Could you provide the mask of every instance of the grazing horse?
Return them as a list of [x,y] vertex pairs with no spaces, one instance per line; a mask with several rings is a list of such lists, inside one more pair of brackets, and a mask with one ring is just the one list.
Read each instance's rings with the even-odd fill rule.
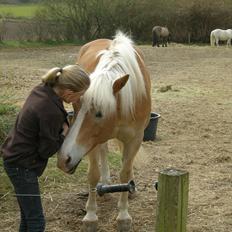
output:
[[[143,56],[140,50],[134,46],[133,41],[121,32],[118,32],[113,40],[103,39],[99,39],[86,44],[80,49],[77,62],[86,70],[90,73],[91,84],[85,93],[81,101],[81,106],[78,112],[75,120],[64,142],[58,155],[58,167],[68,173],[73,173],[76,167],[84,156],[87,155],[89,159],[88,175],[89,187],[89,193],[88,200],[86,204],[86,214],[83,220],[83,228],[87,231],[95,231],[98,219],[96,212],[97,207],[96,198],[96,186],[101,179],[101,183],[107,183],[110,179],[110,175],[109,168],[107,164],[107,141],[113,138],[119,140],[122,146],[122,167],[120,173],[120,183],[126,183],[133,178],[133,162],[142,142],[144,134],[144,130],[149,121],[151,109],[150,82],[150,77],[144,62]],[[119,231],[129,231],[131,225],[132,219],[128,212],[128,192],[121,192],[118,204],[119,212],[117,217],[118,227]]]
[[232,33],[232,29],[223,30],[221,29],[216,29],[212,31],[210,35],[210,42],[211,46],[219,46],[219,41],[227,41],[227,46],[230,46],[231,45]]
[[153,26],[152,33],[152,44],[153,48],[155,46],[159,47],[160,42],[162,43],[162,47],[167,47],[167,43],[169,39],[170,33],[167,27],[155,26],[154,28]]

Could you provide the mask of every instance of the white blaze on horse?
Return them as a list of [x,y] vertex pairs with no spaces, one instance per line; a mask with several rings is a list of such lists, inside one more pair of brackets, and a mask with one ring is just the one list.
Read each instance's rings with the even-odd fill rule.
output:
[[210,35],[210,42],[211,46],[219,46],[219,41],[227,41],[227,46],[230,46],[231,45],[232,33],[232,29],[223,30],[221,29],[216,29],[212,31]]
[[[96,214],[97,207],[96,200],[96,187],[101,177],[101,182],[106,183],[110,180],[109,168],[107,164],[107,141],[113,138],[115,138],[122,142],[123,146],[122,153],[122,167],[120,173],[120,179],[121,183],[126,183],[133,178],[133,162],[142,142],[145,128],[149,122],[151,109],[150,82],[150,76],[145,66],[142,54],[134,45],[132,40],[122,33],[118,32],[114,40],[103,39],[99,39],[86,44],[80,50],[77,62],[86,70],[90,73],[91,85],[85,93],[82,100],[81,107],[58,155],[58,166],[64,171],[68,173],[73,173],[76,167],[84,156],[87,155],[89,159],[88,177],[89,185],[89,195],[86,207],[87,212],[83,220],[83,223],[87,231],[94,231],[98,218]],[[129,231],[132,219],[128,212],[128,192],[121,192],[118,203],[119,213],[117,218],[119,231]],[[99,161],[101,162],[100,168]]]

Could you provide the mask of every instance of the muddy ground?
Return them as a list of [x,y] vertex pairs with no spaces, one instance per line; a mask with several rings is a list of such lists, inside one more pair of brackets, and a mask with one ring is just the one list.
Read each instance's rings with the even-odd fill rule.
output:
[[[153,232],[155,226],[157,199],[157,193],[153,186],[160,170],[170,167],[187,170],[190,174],[190,181],[187,231],[192,232],[232,232],[232,90],[232,48],[221,47],[212,49],[208,46],[187,46],[173,44],[167,48],[153,48],[149,46],[140,46],[144,53],[146,62],[150,72],[152,81],[152,111],[159,113],[161,117],[158,122],[157,139],[153,142],[144,142],[140,153],[143,157],[135,167],[135,179],[138,191],[134,199],[130,200],[129,210],[133,219],[133,232]],[[0,69],[1,101],[10,102],[21,106],[32,87],[40,82],[39,77],[49,68],[56,66],[62,66],[68,63],[74,63],[79,47],[65,47],[14,49],[0,49]],[[84,207],[87,198],[78,193],[86,191],[87,183],[79,183],[77,179],[77,184],[62,183],[62,192],[43,189],[48,195],[42,199],[47,220],[47,231],[51,232],[55,231],[62,232],[80,231],[81,221],[84,215]],[[112,194],[98,199],[99,231],[116,231],[116,223],[118,194]],[[17,231],[19,220],[17,205],[14,198],[6,196],[0,199],[1,208],[0,219],[1,231],[9,232]],[[118,173],[113,170],[114,182],[118,182]]]

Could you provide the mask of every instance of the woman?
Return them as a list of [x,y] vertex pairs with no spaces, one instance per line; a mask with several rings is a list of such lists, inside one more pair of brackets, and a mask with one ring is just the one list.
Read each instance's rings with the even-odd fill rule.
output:
[[4,163],[4,167],[14,187],[20,209],[21,215],[20,232],[41,232],[45,230],[45,222],[41,200],[38,179],[42,174],[47,164],[49,158],[59,150],[68,131],[67,113],[64,108],[63,101],[67,103],[76,103],[90,85],[90,79],[86,72],[78,65],[70,65],[63,68],[54,68],[50,70],[42,78],[42,83],[34,88],[26,100],[17,118],[15,125],[2,146],[2,150]]

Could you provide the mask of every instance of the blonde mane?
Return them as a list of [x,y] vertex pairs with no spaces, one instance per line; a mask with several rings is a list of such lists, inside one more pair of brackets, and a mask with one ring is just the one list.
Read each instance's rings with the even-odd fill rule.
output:
[[91,81],[90,87],[86,92],[84,96],[84,100],[89,110],[93,105],[96,110],[100,110],[105,116],[112,113],[116,112],[116,100],[113,94],[112,89],[113,84],[115,80],[125,75],[125,74],[129,74],[129,79],[125,86],[119,92],[121,108],[121,114],[126,117],[130,116],[134,116],[135,101],[139,101],[142,97],[142,96],[146,96],[144,80],[139,66],[135,55],[139,56],[133,46],[133,41],[121,32],[118,32],[115,37],[110,46],[108,50],[104,50],[99,53],[100,59],[98,64],[94,72],[90,75]]

